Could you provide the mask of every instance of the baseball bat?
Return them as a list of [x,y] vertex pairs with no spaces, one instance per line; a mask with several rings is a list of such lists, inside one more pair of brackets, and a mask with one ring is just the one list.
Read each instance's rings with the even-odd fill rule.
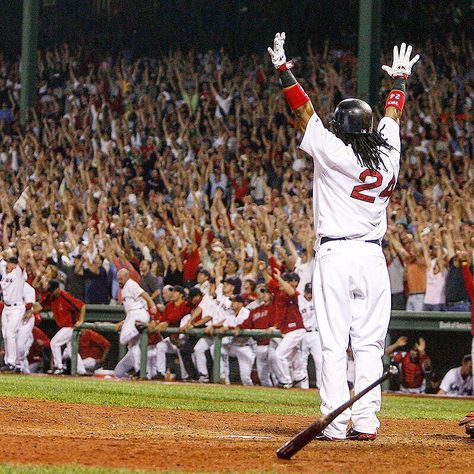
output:
[[344,411],[351,406],[358,400],[374,388],[389,378],[398,375],[398,368],[394,366],[390,366],[383,374],[381,377],[336,409],[330,413],[319,418],[305,429],[298,433],[276,451],[277,457],[281,459],[289,459],[303,448],[319,434],[338,416]]

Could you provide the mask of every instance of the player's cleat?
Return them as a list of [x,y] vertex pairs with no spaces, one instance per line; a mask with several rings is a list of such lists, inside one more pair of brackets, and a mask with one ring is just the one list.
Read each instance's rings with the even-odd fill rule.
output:
[[209,377],[205,376],[203,376],[201,375],[198,380],[199,383],[208,383],[210,382]]
[[474,412],[469,412],[459,423],[460,426],[465,425],[465,429],[467,434],[472,438],[474,439]]
[[6,365],[5,365],[1,368],[1,372],[8,373],[14,373],[15,371],[15,366],[8,364]]
[[306,376],[298,380],[293,381],[292,386],[295,387],[306,380],[307,378]]
[[165,380],[165,375],[160,373],[158,373],[152,377],[151,380],[156,380],[161,381]]
[[328,436],[323,433],[318,433],[314,438],[314,440],[319,441],[327,441],[331,442],[344,441],[344,439],[333,438]]
[[55,368],[53,372],[53,375],[63,375],[65,372],[66,371],[62,368]]
[[376,439],[377,434],[375,433],[365,433],[359,432],[353,429],[350,429],[346,436],[346,439],[356,441],[372,441]]

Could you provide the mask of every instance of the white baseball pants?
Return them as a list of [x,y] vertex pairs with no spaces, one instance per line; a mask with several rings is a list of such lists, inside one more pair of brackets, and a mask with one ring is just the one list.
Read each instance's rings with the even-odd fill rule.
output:
[[4,363],[7,365],[15,366],[17,359],[17,342],[18,332],[22,318],[25,312],[25,305],[9,306],[5,305],[2,314],[2,334],[4,341],[5,354],[4,357]]
[[[77,373],[80,375],[85,375],[87,370],[84,361],[78,352],[77,357]],[[67,344],[65,349],[63,352],[62,357],[62,361],[64,362],[72,358],[72,332],[71,334],[71,341]],[[87,359],[92,360],[95,362],[95,359],[89,358]],[[95,369],[95,364],[94,367]]]
[[125,320],[120,332],[120,343],[123,345],[127,345],[128,350],[127,355],[132,358],[134,371],[138,372],[140,368],[140,334],[136,327],[137,322],[143,323],[145,324],[149,322],[150,316],[147,311],[140,309],[138,310],[132,310],[127,312]]
[[164,376],[166,371],[166,354],[169,353],[178,355],[180,367],[181,375],[183,379],[188,378],[188,374],[184,367],[182,360],[181,355],[178,349],[175,345],[171,343],[169,337],[161,341],[156,345],[156,361],[157,373],[158,373]]
[[21,319],[18,330],[16,343],[17,347],[17,357],[15,365],[23,371],[27,365],[27,358],[30,348],[34,341],[33,333],[34,321],[34,317],[32,316],[25,321]]
[[114,370],[114,375],[120,379],[129,377],[129,372],[135,368],[134,356],[131,351],[128,351],[123,358],[119,361]]
[[274,385],[273,384],[270,375],[269,349],[269,345],[257,345],[255,352],[257,372],[261,385],[270,387]]
[[287,333],[283,336],[275,351],[275,369],[277,378],[280,384],[290,384],[293,382],[290,367],[292,367],[295,380],[301,380],[304,376],[303,365],[300,347],[302,341],[306,333],[306,329],[298,329]]
[[[347,349],[350,335],[355,364],[355,393],[359,392],[381,376],[383,370],[382,361],[384,342],[389,322],[391,300],[389,279],[385,259],[380,246],[373,243],[350,241],[331,241],[320,246],[317,255],[313,281],[315,309],[321,338],[323,362],[320,395],[322,400],[321,411],[325,416],[349,399],[349,390],[347,382]],[[366,433],[375,433],[380,425],[376,415],[381,406],[381,389],[379,385],[353,405],[352,414],[350,408],[343,413],[323,432],[329,437],[345,439],[348,422],[352,419],[354,430]]]
[[229,364],[229,357],[233,357],[237,358],[239,366],[240,378],[243,385],[249,386],[253,385],[251,378],[251,373],[255,357],[252,347],[248,345],[243,346],[231,344],[226,344],[222,346],[221,359],[221,377],[225,379],[226,383],[230,383]]
[[321,385],[322,373],[322,354],[320,336],[318,331],[314,331],[310,332],[307,332],[303,338],[301,348],[303,363],[303,369],[307,378],[299,386],[304,389],[309,389],[309,380],[307,368],[309,355],[312,355],[315,366],[316,374],[316,385],[318,389]]
[[211,351],[211,358],[212,356],[212,348],[214,344],[214,338],[208,337],[201,337],[194,347],[194,361],[198,372],[200,376],[209,377],[208,369],[207,364],[206,351],[209,350]]
[[[63,365],[62,348],[65,344],[67,346],[66,351],[68,351],[69,357],[71,353],[71,346],[73,334],[73,327],[64,327],[59,329],[59,330],[51,340],[50,345],[52,354],[53,364],[55,368],[63,369]],[[78,373],[79,371],[79,355],[78,357]]]

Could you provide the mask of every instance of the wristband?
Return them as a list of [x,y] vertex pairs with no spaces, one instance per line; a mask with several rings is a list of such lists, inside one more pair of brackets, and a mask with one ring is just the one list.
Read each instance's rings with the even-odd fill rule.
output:
[[291,61],[286,62],[281,65],[277,68],[277,71],[281,73],[282,72],[289,70],[294,67],[294,63],[291,59]]
[[284,95],[291,109],[294,110],[298,108],[306,103],[310,100],[308,96],[303,89],[299,83],[296,84],[283,90]]
[[400,90],[392,90],[389,94],[389,95],[386,101],[385,108],[392,107],[394,107],[401,111],[402,111],[405,103],[406,97],[404,92]]
[[27,311],[31,309],[33,306],[33,304],[31,303],[27,303],[25,306],[25,308]]

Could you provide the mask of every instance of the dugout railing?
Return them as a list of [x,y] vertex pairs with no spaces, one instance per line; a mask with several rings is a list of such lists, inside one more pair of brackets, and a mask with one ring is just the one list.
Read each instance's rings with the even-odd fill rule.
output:
[[[470,314],[466,312],[417,312],[393,311],[388,331],[409,331],[430,332],[452,334],[460,333],[467,334],[471,332],[471,325]],[[87,305],[86,322],[79,328],[75,328],[73,337],[71,361],[71,375],[77,375],[77,357],[79,345],[80,329],[92,329],[103,333],[116,332],[116,323],[124,319],[125,314],[121,306],[95,305]],[[212,380],[217,383],[220,379],[220,366],[222,342],[223,337],[236,335],[231,331],[214,335],[215,341],[213,349],[213,375]],[[148,331],[140,328],[141,348],[140,378],[146,379],[146,374],[148,339]],[[256,336],[275,337],[282,337],[278,331],[270,334],[263,330],[241,330],[238,335],[248,337]],[[199,337],[206,336],[204,329],[189,329],[186,334]],[[179,333],[179,328],[170,328],[162,332],[164,337]],[[126,348],[119,344],[119,360],[126,352]],[[392,343],[392,336],[388,332],[386,342],[387,347]],[[51,313],[43,313],[46,319],[52,319]]]

